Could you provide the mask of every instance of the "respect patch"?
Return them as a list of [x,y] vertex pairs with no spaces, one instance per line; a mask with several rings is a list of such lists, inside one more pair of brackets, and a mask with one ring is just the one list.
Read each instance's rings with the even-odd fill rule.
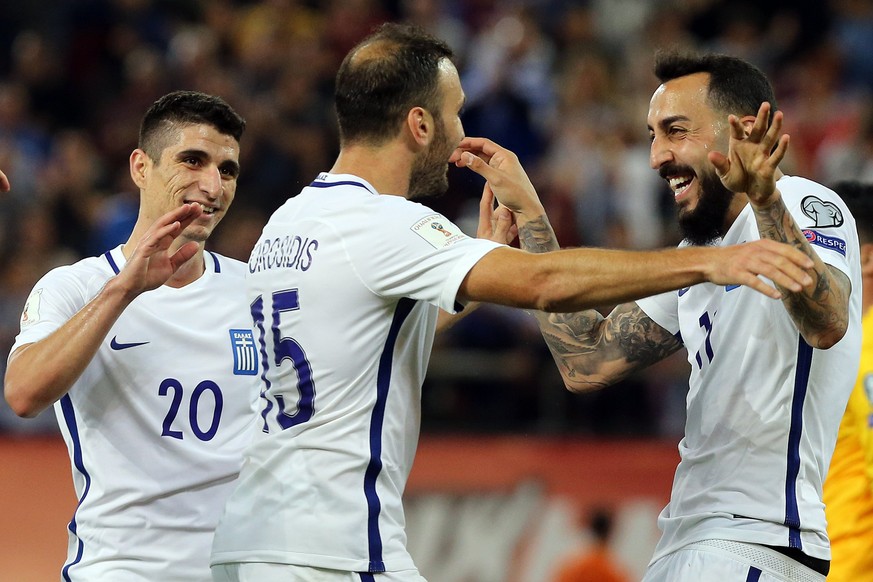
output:
[[847,247],[846,242],[840,238],[823,235],[815,230],[805,229],[802,232],[809,243],[820,247],[838,252],[842,255],[846,257]]

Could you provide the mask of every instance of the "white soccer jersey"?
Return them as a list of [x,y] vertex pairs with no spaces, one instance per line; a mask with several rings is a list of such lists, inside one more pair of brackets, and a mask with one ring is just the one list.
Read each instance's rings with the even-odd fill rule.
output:
[[[812,557],[830,559],[821,488],[836,440],[837,430],[857,372],[860,348],[861,283],[858,240],[854,219],[838,196],[823,186],[802,178],[785,176],[777,182],[785,204],[821,259],[846,274],[852,283],[848,329],[844,338],[829,350],[814,349],[804,342],[781,301],[774,301],[746,287],[703,284],[639,301],[638,305],[657,323],[679,337],[686,347],[691,366],[685,435],[679,446],[681,460],[676,471],[670,501],[658,520],[663,533],[652,561],[690,543],[714,538],[796,548]],[[746,206],[721,242],[722,246],[760,239],[751,206]]]
[[[210,581],[209,554],[213,531],[242,464],[243,451],[255,429],[258,392],[258,365],[244,291],[244,263],[206,252],[206,271],[198,280],[181,288],[161,287],[138,296],[120,316],[84,373],[54,407],[70,454],[75,488],[79,503],[69,526],[68,557],[61,574],[64,581],[153,582],[157,580],[185,582]],[[120,248],[50,272],[37,283],[22,316],[22,330],[13,348],[45,338],[81,309],[126,262]]]
[[415,567],[406,549],[401,498],[416,450],[420,421],[420,393],[432,346],[438,307],[454,312],[458,287],[473,265],[499,244],[466,236],[446,218],[424,206],[394,195],[380,195],[364,180],[352,175],[322,174],[272,215],[250,258],[247,285],[264,370],[259,432],[246,456],[245,465],[216,532],[212,563],[267,562],[303,565],[359,572],[396,571]]

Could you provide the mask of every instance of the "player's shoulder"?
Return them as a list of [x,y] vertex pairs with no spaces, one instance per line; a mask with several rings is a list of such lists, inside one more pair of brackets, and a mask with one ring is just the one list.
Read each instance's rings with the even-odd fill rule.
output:
[[237,259],[223,255],[213,251],[204,251],[204,259],[208,268],[214,273],[228,279],[243,279],[247,270],[247,264]]
[[801,202],[805,198],[812,196],[822,199],[831,200],[840,200],[839,196],[833,190],[822,184],[813,180],[799,176],[793,176],[785,175],[778,181],[777,185],[783,197],[787,201],[796,201]]
[[83,258],[73,263],[57,266],[46,273],[42,278],[43,280],[62,281],[78,281],[85,282],[96,279],[101,280],[111,277],[114,273],[113,269],[106,255],[101,255]]

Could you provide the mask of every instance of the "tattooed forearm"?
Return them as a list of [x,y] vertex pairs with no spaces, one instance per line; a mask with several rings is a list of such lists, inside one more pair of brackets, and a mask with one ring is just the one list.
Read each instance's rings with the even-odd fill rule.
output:
[[581,392],[610,385],[632,372],[662,359],[678,350],[682,346],[677,339],[652,321],[634,304],[627,304],[616,308],[606,320],[595,310],[566,314],[537,314],[543,336],[570,390]]
[[797,294],[780,287],[784,297],[783,303],[805,340],[814,347],[828,347],[840,339],[848,324],[848,298],[851,286],[849,280],[842,272],[825,264],[814,250],[786,208],[783,202],[780,198],[777,202],[763,208],[754,208],[756,219],[761,237],[789,244],[813,259],[814,267],[809,273],[815,283]]
[[520,227],[518,232],[521,248],[527,251],[535,253],[541,253],[551,251],[558,250],[559,246],[554,232],[548,220],[547,216],[543,215],[527,222]]

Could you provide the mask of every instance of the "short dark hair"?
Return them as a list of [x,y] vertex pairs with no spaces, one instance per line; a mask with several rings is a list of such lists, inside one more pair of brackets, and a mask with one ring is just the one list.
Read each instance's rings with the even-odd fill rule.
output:
[[239,143],[247,122],[219,97],[194,91],[175,91],[163,96],[152,104],[143,117],[140,128],[138,145],[153,161],[159,161],[162,152],[167,145],[172,130],[178,125],[207,124],[213,127],[222,134],[231,136]]
[[756,116],[762,102],[769,102],[771,106],[770,119],[777,109],[777,104],[773,88],[766,76],[759,68],[739,58],[722,54],[692,54],[669,51],[655,54],[654,73],[662,83],[678,78],[698,73],[706,73],[710,76],[708,88],[708,102],[712,108],[719,112],[744,116],[749,115]]
[[833,184],[832,189],[840,196],[847,206],[855,219],[861,244],[873,243],[873,183],[866,183],[854,180],[843,180]]
[[442,59],[452,59],[454,53],[446,43],[428,34],[416,26],[387,23],[380,26],[346,55],[337,73],[335,87],[335,105],[341,144],[351,141],[362,141],[377,145],[398,134],[403,120],[410,109],[417,106],[424,107],[439,120],[439,65]]

